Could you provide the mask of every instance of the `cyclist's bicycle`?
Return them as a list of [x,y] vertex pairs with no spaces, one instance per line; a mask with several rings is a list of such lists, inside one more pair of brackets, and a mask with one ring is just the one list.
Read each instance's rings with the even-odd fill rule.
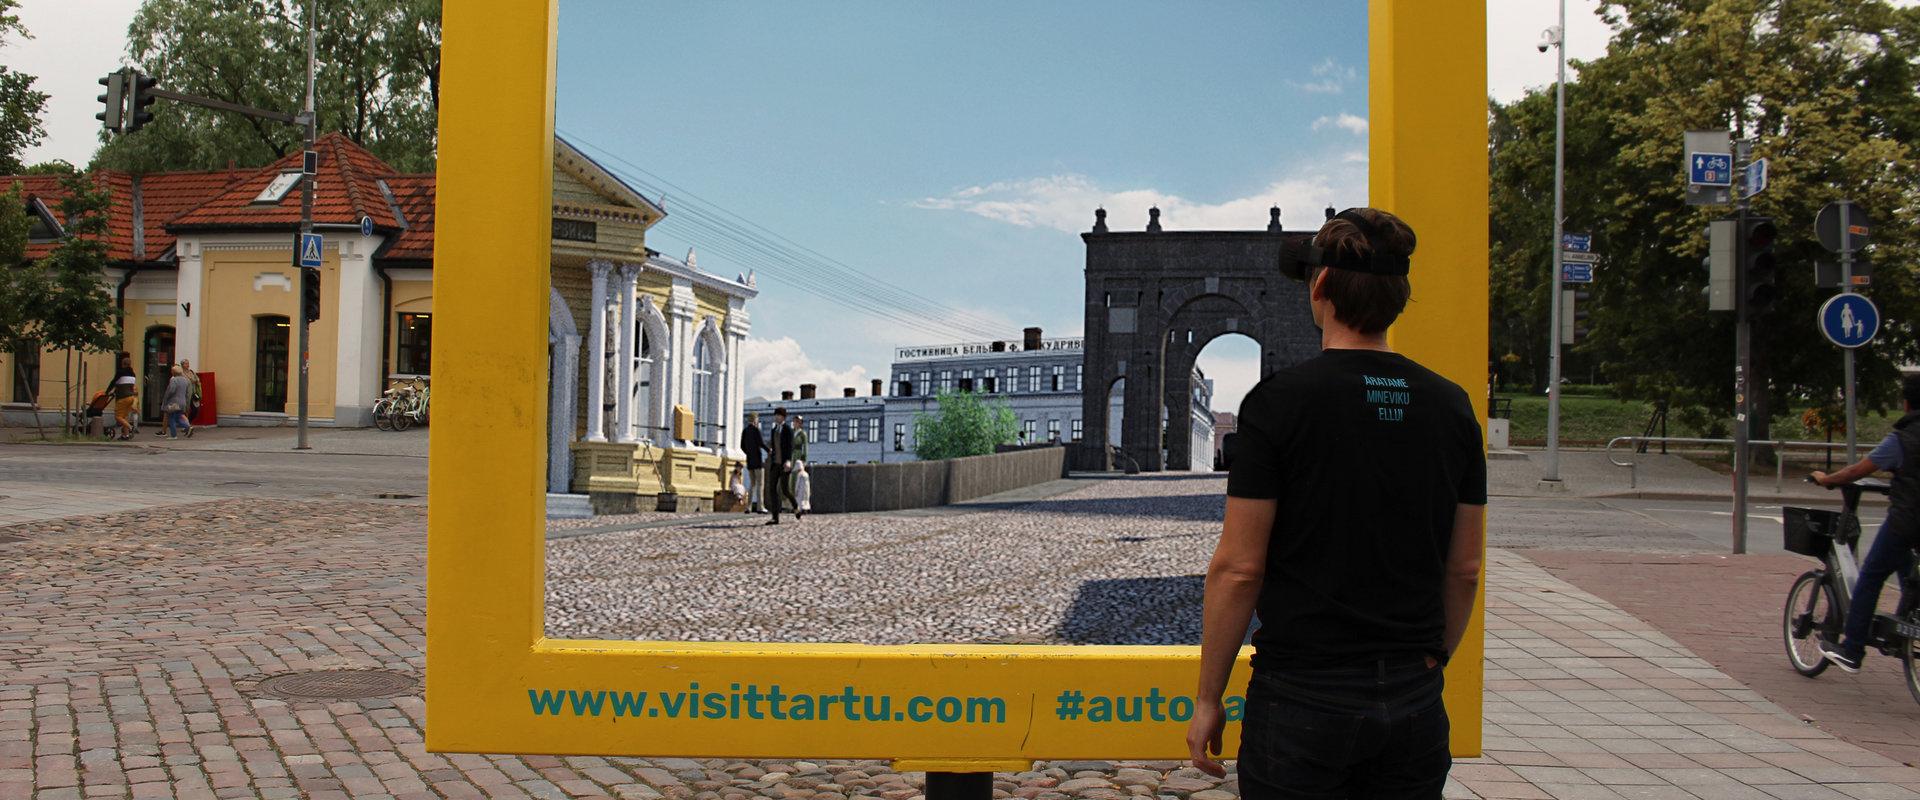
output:
[[428,418],[430,394],[428,387],[416,379],[412,383],[391,385],[375,403],[373,409],[374,424],[379,430],[404,431],[416,423],[425,424]]
[[[1886,494],[1890,487],[1885,481],[1863,480],[1837,487],[1843,493],[1842,511],[1789,507],[1783,509],[1785,550],[1823,560],[1823,566],[1800,575],[1791,586],[1783,613],[1783,638],[1791,665],[1799,674],[1811,678],[1823,673],[1830,663],[1820,651],[1821,638],[1838,643],[1845,626],[1845,617],[1860,570],[1855,556],[1861,531],[1857,513],[1860,498],[1865,490]],[[1903,660],[1907,687],[1916,701],[1920,703],[1920,560],[1895,575],[1902,595],[1894,614],[1878,613],[1870,626],[1869,647]]]

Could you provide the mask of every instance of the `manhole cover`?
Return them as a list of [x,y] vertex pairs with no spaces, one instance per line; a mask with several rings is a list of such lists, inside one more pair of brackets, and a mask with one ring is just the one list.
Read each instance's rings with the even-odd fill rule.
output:
[[412,675],[384,670],[329,670],[277,675],[262,679],[256,688],[261,693],[285,699],[300,700],[345,700],[390,697],[411,694],[417,690],[418,682]]
[[401,493],[384,492],[375,494],[376,499],[413,499],[420,496],[415,494]]

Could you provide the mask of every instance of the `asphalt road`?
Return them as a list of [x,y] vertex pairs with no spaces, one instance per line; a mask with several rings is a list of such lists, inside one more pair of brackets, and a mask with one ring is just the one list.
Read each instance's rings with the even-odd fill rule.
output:
[[[1595,498],[1526,498],[1495,497],[1490,507],[1489,537],[1491,545],[1518,549],[1611,550],[1638,552],[1732,552],[1732,507],[1728,501]],[[1782,506],[1777,503],[1756,503],[1749,506],[1747,552],[1757,554],[1782,554]],[[1867,506],[1862,513],[1863,539],[1859,550],[1863,556],[1884,516],[1885,506]],[[1830,504],[1815,507],[1838,508],[1839,497],[1836,492]]]
[[0,483],[45,484],[92,488],[114,488],[147,493],[174,493],[220,497],[264,497],[290,499],[377,500],[381,494],[426,496],[426,458],[408,456],[278,452],[239,452],[100,444],[0,444]]

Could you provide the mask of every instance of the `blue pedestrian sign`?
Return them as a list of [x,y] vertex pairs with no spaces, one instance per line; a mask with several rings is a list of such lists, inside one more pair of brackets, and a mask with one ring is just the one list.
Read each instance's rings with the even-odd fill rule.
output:
[[1586,253],[1591,251],[1592,235],[1585,233],[1562,233],[1562,249],[1566,251]]
[[1689,183],[1695,185],[1721,187],[1730,187],[1732,183],[1732,155],[1725,153],[1696,152],[1689,155]]
[[305,233],[300,235],[297,263],[299,267],[319,269],[323,264],[323,237],[317,233]]
[[1566,283],[1594,283],[1594,264],[1584,263],[1564,262],[1562,266],[1562,281]]
[[1822,333],[1835,345],[1850,349],[1861,347],[1871,341],[1877,333],[1881,320],[1876,306],[1861,294],[1843,293],[1834,296],[1823,304],[1819,313],[1819,323]]

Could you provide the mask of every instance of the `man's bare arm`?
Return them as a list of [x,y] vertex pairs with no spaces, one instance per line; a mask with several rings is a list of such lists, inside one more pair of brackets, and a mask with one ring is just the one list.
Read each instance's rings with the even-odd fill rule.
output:
[[1459,504],[1456,509],[1450,547],[1445,566],[1443,592],[1443,604],[1445,615],[1444,647],[1450,658],[1465,635],[1474,605],[1482,567],[1485,530],[1485,505]]
[[1215,776],[1224,776],[1224,768],[1217,761],[1224,724],[1222,696],[1251,619],[1263,583],[1267,548],[1277,510],[1277,501],[1228,497],[1222,536],[1209,567],[1205,583],[1201,668],[1196,696],[1196,712],[1190,723],[1188,737],[1190,756],[1197,767]]
[[1864,458],[1859,461],[1830,474],[1815,470],[1812,474],[1815,481],[1822,486],[1837,486],[1858,480],[1879,471],[1879,467],[1869,459]]

